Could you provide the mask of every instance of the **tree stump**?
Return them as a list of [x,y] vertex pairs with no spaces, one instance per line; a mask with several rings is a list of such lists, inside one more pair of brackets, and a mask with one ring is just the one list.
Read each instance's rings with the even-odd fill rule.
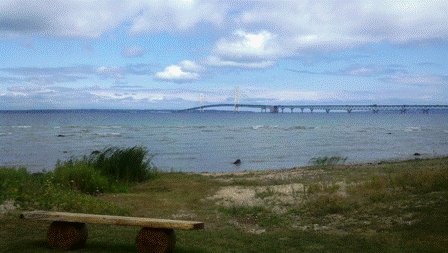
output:
[[175,246],[175,233],[173,229],[164,229],[146,228],[142,228],[137,236],[136,241],[137,252],[142,253],[173,253]]
[[84,247],[88,234],[87,228],[85,223],[71,222],[53,221],[50,226],[47,235],[47,240],[50,247],[62,249],[66,250],[70,250]]

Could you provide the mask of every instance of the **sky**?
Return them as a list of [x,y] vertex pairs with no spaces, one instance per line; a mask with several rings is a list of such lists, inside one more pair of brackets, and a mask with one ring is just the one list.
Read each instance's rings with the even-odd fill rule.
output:
[[205,104],[232,103],[237,93],[241,103],[251,103],[277,105],[322,104],[448,104],[448,2],[443,0],[343,0],[323,1],[311,0],[247,1],[225,0],[130,0],[126,1],[106,0],[1,0],[0,5],[0,110],[31,109],[181,109]]

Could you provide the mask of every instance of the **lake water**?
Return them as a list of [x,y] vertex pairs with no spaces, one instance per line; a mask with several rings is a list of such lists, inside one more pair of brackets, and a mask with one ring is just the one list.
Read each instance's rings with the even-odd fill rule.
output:
[[[112,146],[127,147],[139,145],[145,147],[154,155],[153,164],[163,170],[203,172],[217,172],[285,168],[308,165],[311,158],[322,156],[336,156],[347,157],[347,163],[370,162],[395,159],[408,159],[418,152],[424,157],[448,155],[448,112],[432,112],[425,114],[416,112],[403,114],[395,113],[382,113],[374,114],[370,112],[348,113],[236,113],[227,112],[179,113],[144,111],[132,111],[82,110],[80,111],[0,111],[0,166],[25,166],[31,171],[51,170],[58,159],[63,160],[88,154],[93,151]],[[243,162],[238,166],[231,164],[238,158]]]

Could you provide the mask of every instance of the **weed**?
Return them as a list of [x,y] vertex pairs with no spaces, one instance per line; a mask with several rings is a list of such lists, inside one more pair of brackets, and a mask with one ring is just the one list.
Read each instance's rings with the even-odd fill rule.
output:
[[113,181],[128,183],[131,182],[141,182],[153,178],[157,175],[157,171],[151,163],[152,156],[148,156],[148,151],[143,147],[136,146],[129,148],[120,148],[114,147],[108,148],[102,151],[93,152],[90,156],[84,158],[85,161],[92,165],[104,175],[108,177]]
[[124,214],[128,213],[125,209],[119,208],[113,204],[100,200],[92,196],[81,193],[59,184],[55,183],[54,174],[50,172],[38,174],[30,174],[24,169],[4,168],[0,168],[0,198],[1,202],[7,199],[13,200],[24,209],[37,209],[95,213],[118,214]]
[[439,170],[433,169],[410,171],[403,172],[398,174],[391,178],[391,183],[394,187],[398,187],[405,190],[417,193],[425,193],[429,192],[436,191],[448,190],[448,168],[440,169]]
[[337,192],[340,188],[340,185],[336,184],[337,183],[325,182],[319,182],[315,183],[311,183],[306,189],[307,194],[322,193],[322,192],[329,193],[333,193]]
[[96,194],[105,192],[109,190],[109,184],[108,179],[92,166],[90,164],[78,161],[69,161],[64,163],[58,162],[54,171],[54,175],[55,183],[59,184],[62,186],[70,188],[85,193],[92,194]]
[[303,208],[312,215],[320,216],[324,216],[330,214],[339,214],[347,212],[353,208],[353,204],[351,200],[339,194],[317,194],[308,198],[308,199],[304,204]]
[[347,159],[347,157],[333,156],[323,156],[321,157],[314,157],[308,162],[312,165],[317,166],[332,166],[340,164],[344,164]]
[[257,190],[255,193],[255,198],[258,198],[263,199],[268,198],[281,193],[279,193],[275,191],[270,187],[266,187],[266,189],[264,190]]

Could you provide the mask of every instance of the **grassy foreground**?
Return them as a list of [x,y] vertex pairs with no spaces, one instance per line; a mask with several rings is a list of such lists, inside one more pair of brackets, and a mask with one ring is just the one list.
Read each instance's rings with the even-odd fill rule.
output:
[[[118,213],[149,217],[205,221],[206,227],[205,231],[177,231],[177,252],[448,252],[448,158],[435,159],[360,165],[343,165],[319,166],[286,170],[227,174],[160,173],[155,179],[132,186],[126,193],[106,193],[88,197],[96,199],[100,203],[108,203],[114,209],[107,208],[95,210],[98,214],[122,210]],[[49,223],[17,219],[19,209],[0,216],[0,252],[55,252],[46,246],[45,237]],[[86,247],[75,252],[135,252],[134,241],[139,228],[98,225],[89,225],[89,237]],[[72,211],[89,211],[75,205]]]

